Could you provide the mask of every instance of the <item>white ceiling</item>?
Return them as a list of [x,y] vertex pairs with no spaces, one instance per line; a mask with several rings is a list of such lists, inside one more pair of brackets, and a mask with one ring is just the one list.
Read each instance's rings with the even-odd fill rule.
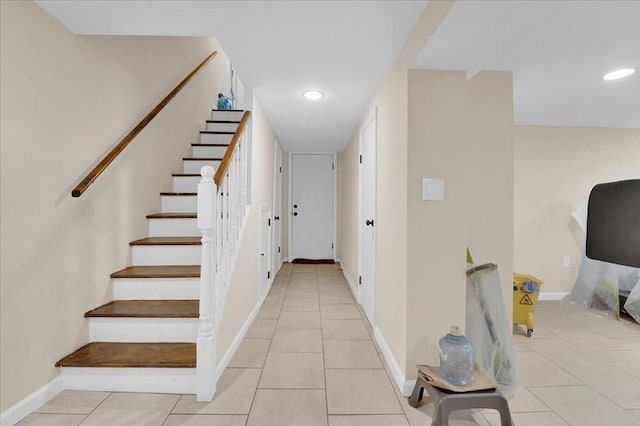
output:
[[[286,150],[331,152],[343,150],[354,133],[367,105],[403,46],[410,31],[424,8],[426,1],[147,1],[49,1],[37,0],[38,4],[61,22],[71,31],[78,34],[212,36],[217,38],[246,86],[254,88],[280,142]],[[306,89],[318,89],[327,95],[320,101],[313,103],[301,97]]]
[[[427,1],[168,1],[59,1],[36,0],[38,4],[58,19],[74,33],[87,34],[215,36],[235,66],[245,85],[253,87],[266,112],[280,142],[289,151],[338,151],[344,148],[354,133],[364,111],[390,66],[395,59]],[[481,69],[514,71],[514,115],[517,124],[640,128],[640,1],[458,1],[415,62],[414,68],[465,70],[471,75]],[[638,68],[636,74],[624,80],[604,82],[601,77],[606,71],[629,66]],[[302,98],[301,93],[311,87],[327,94],[323,100],[313,103]]]
[[[640,128],[640,1],[459,1],[454,5],[437,31],[415,61],[414,68],[464,70],[471,75],[480,70],[508,70],[514,72],[514,119],[516,124]],[[602,76],[613,69],[634,67],[638,71],[630,77],[616,81],[603,81]]]

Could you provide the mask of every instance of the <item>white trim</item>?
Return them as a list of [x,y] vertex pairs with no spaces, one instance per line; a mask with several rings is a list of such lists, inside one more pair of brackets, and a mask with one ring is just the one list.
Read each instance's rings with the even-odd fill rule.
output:
[[216,381],[218,381],[224,372],[245,336],[263,304],[270,290],[270,285],[263,296],[261,296],[234,339],[222,358],[219,362],[217,368],[217,377]]
[[377,325],[373,325],[374,337],[383,354],[385,361],[391,373],[392,377],[403,396],[410,396],[416,381],[414,380],[407,380],[401,368],[387,344],[380,330]]
[[27,396],[23,399],[0,414],[0,426],[13,426],[44,404],[54,397],[64,389],[63,384],[63,380],[59,375],[52,380]]
[[540,292],[538,298],[538,300],[543,301],[557,301],[561,300],[570,293],[568,292]]
[[76,367],[65,367],[61,369],[60,376],[65,384],[63,389],[93,391],[128,392],[196,394],[196,368],[130,368]]
[[[342,269],[342,272],[356,301],[360,304],[360,296],[359,287],[355,285],[355,284],[348,273],[345,269]],[[338,257],[337,262],[340,262],[340,259]]]

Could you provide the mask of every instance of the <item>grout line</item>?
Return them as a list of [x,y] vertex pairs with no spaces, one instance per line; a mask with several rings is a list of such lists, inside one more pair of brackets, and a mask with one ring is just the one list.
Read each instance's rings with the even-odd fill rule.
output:
[[178,394],[178,397],[175,402],[173,406],[169,411],[166,416],[162,424],[163,426],[167,421],[168,419],[175,409],[177,405],[182,398],[183,396],[182,394]]
[[87,420],[89,416],[95,412],[104,402],[114,394],[114,392],[109,392],[107,396],[92,410],[85,417],[78,425],[79,426]]

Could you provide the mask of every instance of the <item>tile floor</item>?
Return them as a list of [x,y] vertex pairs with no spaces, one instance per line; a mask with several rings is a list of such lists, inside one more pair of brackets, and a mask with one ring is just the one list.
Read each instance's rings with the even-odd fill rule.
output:
[[[356,305],[338,265],[294,265],[286,264],[277,277],[265,303],[220,382],[215,400],[210,403],[197,403],[193,395],[139,394],[64,391],[25,419],[20,425],[119,425],[304,426],[399,426],[430,425],[432,406],[427,397],[418,409],[411,408],[393,385],[372,337],[371,328]],[[640,326],[592,311],[554,302],[540,302],[537,307],[537,325],[532,338],[527,338],[518,328],[514,337],[518,358],[520,384],[516,397],[509,402],[517,426],[593,425],[602,426],[640,425]],[[450,419],[451,426],[500,424],[498,414],[493,410],[455,412]]]

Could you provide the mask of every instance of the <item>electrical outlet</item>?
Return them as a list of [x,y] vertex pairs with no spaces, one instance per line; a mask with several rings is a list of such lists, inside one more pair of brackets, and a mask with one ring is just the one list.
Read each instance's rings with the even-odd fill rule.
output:
[[562,260],[562,267],[566,269],[571,267],[571,257],[569,256],[564,256]]

